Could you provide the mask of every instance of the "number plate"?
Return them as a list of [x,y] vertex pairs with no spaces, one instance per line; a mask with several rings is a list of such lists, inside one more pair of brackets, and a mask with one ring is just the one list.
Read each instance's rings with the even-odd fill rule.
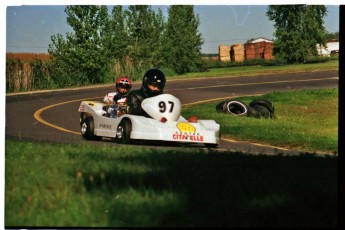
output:
[[182,106],[180,100],[174,96],[170,94],[163,94],[154,97],[148,98],[143,101],[141,105],[144,111],[154,119],[159,120],[161,120],[163,116],[164,117],[169,121],[177,121],[179,118],[181,114],[181,110]]

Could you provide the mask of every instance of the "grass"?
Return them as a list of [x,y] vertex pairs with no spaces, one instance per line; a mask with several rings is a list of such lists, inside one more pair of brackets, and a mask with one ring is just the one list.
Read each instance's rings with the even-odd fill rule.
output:
[[[338,161],[337,156],[306,154],[287,156],[248,155],[231,151],[223,152],[205,151],[193,148],[163,149],[150,149],[133,146],[116,145],[112,148],[103,146],[84,144],[57,144],[6,139],[5,146],[5,228],[22,227],[181,227],[337,227],[337,215]],[[236,117],[215,113],[216,102],[183,108],[183,116],[194,114],[200,118],[215,119],[220,123],[223,137],[255,141],[299,149],[314,151],[337,152],[338,108],[338,88],[321,90],[306,90],[269,94],[262,96],[272,101],[276,109],[276,119],[260,119],[245,117]],[[265,67],[242,69],[243,73],[236,73],[241,67],[232,67],[232,75],[243,74],[247,75],[250,71]],[[219,76],[227,74],[225,68],[204,73],[210,76]],[[238,98],[249,103],[254,97]],[[275,66],[271,71],[285,71]],[[316,68],[320,64],[309,64]]]
[[262,143],[305,151],[334,153],[338,153],[338,88],[332,89],[304,90],[299,90],[287,92],[276,92],[260,96],[242,97],[236,99],[241,100],[248,105],[254,99],[262,98],[270,100],[274,104],[276,119],[259,119],[251,117],[239,116],[232,116],[228,114],[224,114],[216,113],[215,107],[221,101],[217,101],[210,103],[184,107],[183,114],[186,118],[191,115],[195,115],[201,119],[212,119],[220,123],[222,136],[224,138],[228,138]]
[[191,148],[165,149],[146,149],[135,146],[118,146],[114,148],[91,145],[53,144],[37,142],[6,140],[5,164],[5,224],[7,228],[18,227],[335,227],[337,222],[337,158],[330,156],[319,157],[309,154],[297,156],[281,156],[249,155],[232,152],[223,153]]
[[168,79],[178,79],[195,78],[210,77],[233,76],[247,76],[263,74],[274,74],[296,72],[310,72],[319,71],[334,70],[338,70],[339,66],[339,60],[334,60],[321,63],[299,64],[282,65],[274,66],[266,66],[262,65],[250,66],[226,67],[222,68],[213,68],[206,72],[200,73],[201,72],[189,73],[183,75],[173,76],[168,76]]

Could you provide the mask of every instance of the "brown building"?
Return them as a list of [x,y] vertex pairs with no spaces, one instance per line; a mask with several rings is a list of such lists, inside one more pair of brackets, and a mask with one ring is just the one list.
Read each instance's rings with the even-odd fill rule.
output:
[[230,55],[232,63],[233,62],[243,62],[245,59],[244,50],[244,46],[241,44],[234,44],[236,45],[232,45],[230,51]]
[[229,62],[230,60],[230,46],[224,45],[220,45],[219,48],[219,60],[222,62]]
[[245,60],[257,59],[261,59],[270,60],[274,58],[273,53],[273,41],[263,38],[259,38],[252,41],[248,42],[243,45],[241,44],[237,44],[230,46],[224,45],[220,45],[219,48],[219,60],[222,62],[230,61],[235,62],[242,62]]
[[257,59],[261,59],[270,60],[274,58],[273,55],[273,41],[267,39],[261,38],[259,38],[244,44],[245,56],[246,60]]

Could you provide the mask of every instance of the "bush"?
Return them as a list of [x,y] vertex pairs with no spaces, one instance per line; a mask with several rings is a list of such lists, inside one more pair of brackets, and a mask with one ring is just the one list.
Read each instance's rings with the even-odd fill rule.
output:
[[332,60],[338,60],[338,57],[336,56],[326,57],[328,56],[311,56],[307,58],[304,63],[321,63],[326,62]]

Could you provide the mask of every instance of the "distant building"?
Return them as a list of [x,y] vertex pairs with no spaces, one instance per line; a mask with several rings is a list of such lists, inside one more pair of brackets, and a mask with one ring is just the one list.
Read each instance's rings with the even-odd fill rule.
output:
[[[237,62],[241,62],[245,60],[260,59],[269,60],[274,59],[273,52],[273,40],[268,39],[261,37],[249,41],[244,44],[237,44],[229,46],[227,45],[219,45],[219,60],[222,62],[230,62],[228,61]],[[326,47],[322,47],[324,46],[317,45],[318,54],[321,56],[326,56],[339,55],[339,40],[335,39],[326,41]]]
[[273,53],[273,41],[262,37],[258,38],[244,44],[235,44],[230,46],[226,45],[219,45],[219,60],[222,62],[230,62],[228,61],[237,62],[242,62],[245,60],[257,59],[261,59],[270,60],[274,58]]
[[326,43],[326,45],[327,47],[320,46],[318,43],[317,46],[318,54],[321,56],[330,56],[334,54],[337,55],[339,52],[339,40],[334,39],[332,40],[328,40]]
[[253,40],[247,43],[261,43],[259,42],[273,43],[273,41],[262,37],[260,37],[258,38]]
[[235,44],[230,47],[230,57],[232,62],[243,62],[245,60],[244,51],[244,46],[241,44]]
[[220,45],[219,48],[219,60],[222,62],[227,62],[231,61],[230,54],[230,48],[231,50],[230,46],[226,45]]
[[255,59],[259,59],[270,60],[274,58],[273,53],[273,41],[271,40],[260,37],[244,44],[245,58],[247,60]]

